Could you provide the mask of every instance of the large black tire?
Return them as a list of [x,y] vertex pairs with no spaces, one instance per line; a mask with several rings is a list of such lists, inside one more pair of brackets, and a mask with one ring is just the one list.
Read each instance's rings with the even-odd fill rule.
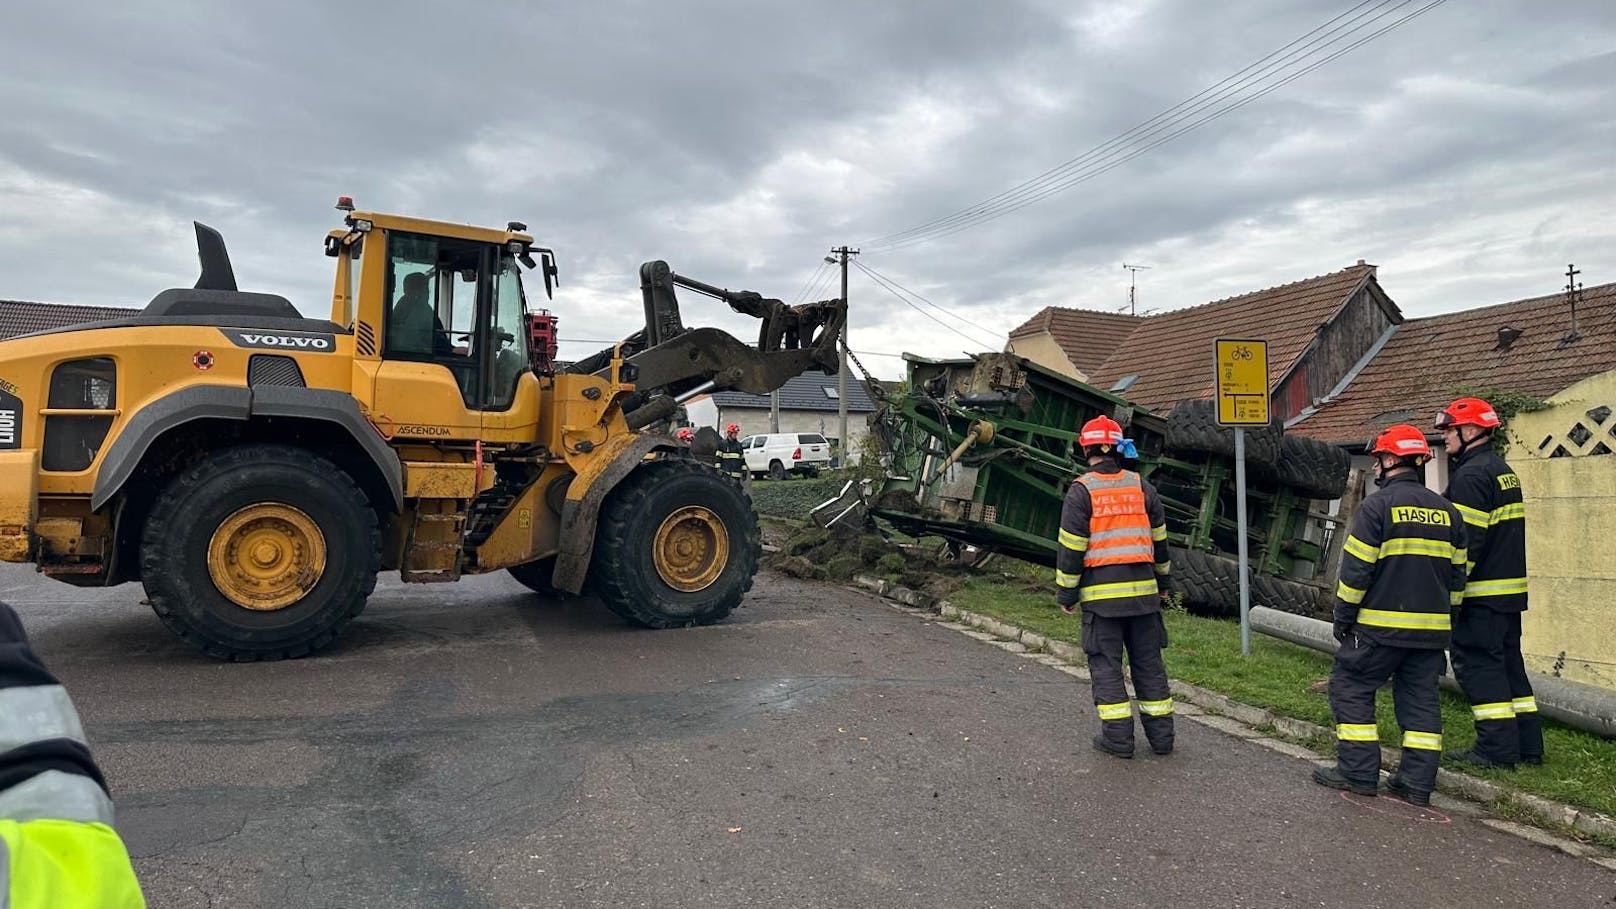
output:
[[[266,445],[227,449],[211,454],[173,479],[158,498],[146,521],[141,540],[141,571],[146,594],[154,611],[175,634],[207,655],[222,660],[249,661],[302,657],[331,643],[363,609],[380,570],[381,542],[377,513],[352,479],[332,462],[308,451],[288,446]],[[276,609],[254,610],[237,604],[220,591],[209,568],[209,548],[216,531],[249,506],[295,508],[317,528],[326,552],[324,569],[296,601]]]
[[1279,482],[1297,490],[1307,497],[1326,501],[1340,498],[1345,492],[1351,465],[1350,455],[1342,448],[1303,436],[1286,435],[1281,438],[1277,471]]
[[[648,628],[666,628],[713,624],[728,616],[752,586],[761,551],[761,536],[756,514],[739,482],[686,459],[663,459],[641,465],[614,490],[603,505],[589,577],[590,589],[614,612]],[[672,515],[690,508],[703,509],[717,521],[729,551],[721,566],[714,560],[715,577],[699,589],[681,590],[669,583],[659,571],[654,551],[658,531]]]
[[[1171,553],[1172,565],[1171,588],[1184,596],[1186,609],[1198,614],[1225,617],[1238,616],[1239,609],[1238,560],[1205,552],[1172,548]],[[1311,617],[1322,617],[1329,606],[1329,598],[1321,588],[1288,579],[1253,572],[1250,588],[1251,604]]]
[[1330,599],[1321,588],[1291,580],[1268,575],[1257,574],[1252,579],[1252,603],[1312,618],[1324,618]]
[[1238,564],[1235,560],[1195,550],[1171,548],[1171,589],[1183,596],[1185,608],[1196,614],[1218,616],[1237,615],[1239,607]]
[[[1175,406],[1168,417],[1165,442],[1169,450],[1206,453],[1232,458],[1235,452],[1234,430],[1218,424],[1215,403],[1207,399],[1184,399]],[[1276,464],[1282,432],[1275,424],[1264,427],[1248,428],[1246,432],[1246,456],[1248,463],[1263,468],[1271,468]]]
[[508,573],[516,580],[534,592],[550,599],[563,599],[571,595],[551,585],[556,558],[552,556],[507,569]]

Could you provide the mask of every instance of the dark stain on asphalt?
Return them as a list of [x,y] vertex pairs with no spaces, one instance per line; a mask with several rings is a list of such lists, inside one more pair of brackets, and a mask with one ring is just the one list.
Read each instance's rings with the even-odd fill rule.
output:
[[557,698],[526,711],[455,713],[455,686],[442,679],[415,679],[403,685],[383,709],[321,717],[252,718],[198,721],[170,720],[101,724],[96,737],[100,744],[210,745],[302,741],[327,756],[322,772],[296,788],[208,787],[126,794],[119,799],[119,818],[136,859],[204,860],[215,847],[271,857],[286,850],[285,843],[312,836],[340,846],[291,865],[268,864],[261,883],[265,893],[294,891],[307,874],[323,893],[363,892],[379,905],[394,897],[405,905],[485,906],[465,880],[441,860],[442,851],[520,835],[547,827],[572,805],[586,754],[601,747],[718,734],[741,726],[763,714],[788,711],[852,683],[837,679],[717,681],[678,692]]

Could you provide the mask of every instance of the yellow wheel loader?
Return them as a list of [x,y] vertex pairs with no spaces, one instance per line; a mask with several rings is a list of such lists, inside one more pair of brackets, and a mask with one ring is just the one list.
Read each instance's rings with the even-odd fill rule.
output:
[[[640,269],[646,328],[573,365],[555,363],[555,317],[527,305],[522,272],[541,278],[548,297],[558,278],[555,258],[514,221],[502,231],[356,210],[343,198],[344,224],[324,239],[336,266],[330,320],[305,318],[282,296],[238,291],[222,236],[196,224],[201,276],[194,288],[165,290],[130,317],[0,341],[0,560],[33,563],[51,578],[85,587],[141,581],[152,607],[172,631],[211,657],[244,661],[300,657],[331,643],[362,609],[380,571],[397,570],[406,582],[435,582],[504,569],[533,590],[553,596],[590,591],[627,620],[657,628],[713,623],[729,615],[751,585],[760,550],[756,517],[739,484],[691,458],[688,447],[663,432],[680,402],[703,392],[734,389],[763,395],[806,370],[834,371],[846,304],[838,299],[792,307],[748,291],[732,292],[678,275],[658,260]],[[755,346],[712,328],[685,328],[674,291],[678,286],[717,298],[763,322]]]

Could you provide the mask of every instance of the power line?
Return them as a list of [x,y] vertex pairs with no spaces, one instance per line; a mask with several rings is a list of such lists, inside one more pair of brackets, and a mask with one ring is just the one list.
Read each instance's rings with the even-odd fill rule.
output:
[[[1025,183],[948,216],[872,241],[870,245],[893,250],[935,239],[988,222],[1096,177],[1162,144],[1243,107],[1437,7],[1447,0],[1436,0],[1322,58],[1310,61],[1306,59],[1415,1],[1401,0],[1394,6],[1339,22],[1371,4],[1362,3],[1210,88],[1101,145]],[[1276,74],[1282,77],[1243,98],[1235,97]],[[1226,101],[1231,102],[1186,125],[1179,126],[1199,112]],[[1171,131],[1132,151],[1124,146],[1156,136],[1167,130]],[[1323,31],[1329,40],[1306,40]],[[1303,68],[1286,74],[1282,71],[1298,64]],[[1370,0],[1382,7],[1392,0]],[[1281,54],[1280,60],[1263,64]],[[1285,53],[1300,43],[1304,46]]]
[[823,294],[827,292],[832,284],[837,280],[839,273],[837,269],[832,267],[827,269],[819,282],[804,300],[808,301],[812,301],[823,298]]
[[[904,286],[892,278],[882,275],[882,278],[903,291],[910,296],[920,300],[940,311],[952,317],[982,330],[989,332],[990,336],[996,336],[1001,333],[996,329],[981,325],[930,300],[918,293]],[[880,274],[866,265],[858,264],[873,275]]]
[[[1384,5],[1392,0],[1366,0],[1361,3],[1209,88],[1083,154],[993,198],[917,228],[880,238],[876,242],[884,245],[903,243],[906,239],[940,232],[959,222],[974,223],[983,215],[1002,209],[1007,212],[1016,208],[1015,202],[1069,176],[1077,168],[1101,162],[1129,143],[1150,137],[1183,121],[1203,109],[1266,79],[1276,67],[1290,66],[1298,54],[1305,57],[1339,40],[1343,35],[1335,33],[1354,20],[1349,18],[1371,4]],[[1361,21],[1344,34],[1349,34],[1368,23]],[[1329,41],[1314,39],[1322,31]],[[1349,22],[1337,25],[1345,17]],[[1412,0],[1402,0],[1399,7]]]
[[[1422,13],[1447,0],[1436,0],[1414,14],[1356,42],[1292,75],[1240,101],[1189,124],[1122,157],[1097,165],[1097,169],[1080,174],[1007,208],[954,228],[889,246],[888,251],[941,238],[992,221],[1110,171],[1184,134],[1235,111],[1288,84]],[[1414,0],[1404,0],[1398,6],[1405,5]]]
[[[984,345],[980,339],[974,338],[962,331],[943,321],[936,316],[912,302],[882,278],[860,263],[853,263],[863,271],[882,288],[908,306],[948,330],[965,339],[974,345]],[[992,343],[985,345],[991,347]]]
[[877,238],[872,243],[894,242],[906,235],[917,233],[936,226],[944,226],[962,216],[969,216],[1004,200],[1011,200],[1023,192],[1059,178],[1064,172],[1132,138],[1134,134],[1146,129],[1162,120],[1180,115],[1183,109],[1232,82],[1242,83],[1249,81],[1248,73],[1298,45],[1315,43],[1308,40],[1321,31],[1367,6],[1384,3],[1391,0],[1364,0],[1355,6],[1251,64],[1185,100],[1097,146],[1048,170],[1034,178],[990,198],[946,216],[907,230]]
[[792,299],[792,306],[802,302],[808,294],[810,288],[823,272],[826,268],[826,264],[821,258],[816,264],[816,268],[812,273],[799,291]]

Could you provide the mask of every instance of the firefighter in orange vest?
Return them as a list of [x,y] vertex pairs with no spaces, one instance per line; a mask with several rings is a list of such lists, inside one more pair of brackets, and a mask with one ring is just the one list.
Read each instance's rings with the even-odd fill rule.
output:
[[1123,658],[1126,651],[1145,733],[1154,754],[1168,755],[1174,747],[1173,703],[1161,650],[1167,645],[1158,580],[1167,578],[1170,568],[1164,510],[1155,488],[1121,466],[1118,451],[1124,441],[1120,424],[1104,415],[1084,423],[1078,441],[1089,468],[1071,484],[1064,503],[1058,541],[1056,581],[1060,608],[1068,615],[1082,609],[1081,643],[1089,661],[1092,690],[1102,729],[1093,739],[1094,748],[1119,758],[1132,758],[1135,740],[1132,707],[1123,679]]

